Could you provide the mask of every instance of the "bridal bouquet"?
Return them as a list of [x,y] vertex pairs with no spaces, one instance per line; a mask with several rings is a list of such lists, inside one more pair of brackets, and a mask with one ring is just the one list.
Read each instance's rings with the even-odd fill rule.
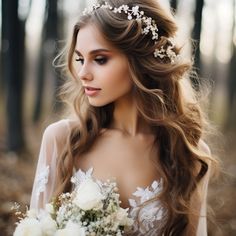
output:
[[64,193],[52,202],[46,205],[45,210],[41,210],[38,212],[32,209],[25,212],[27,213],[16,212],[20,218],[13,236],[25,236],[29,235],[40,236],[72,236],[70,235],[79,236],[102,236],[107,235],[111,236],[114,235],[118,236],[123,235],[125,231],[129,229],[133,223],[132,219],[128,217],[128,209],[124,209],[120,207],[119,195],[117,191],[116,183],[111,181],[102,182],[96,181],[92,178],[87,178],[82,182],[76,179],[77,178],[73,176],[71,180],[75,186],[74,190],[70,193]]

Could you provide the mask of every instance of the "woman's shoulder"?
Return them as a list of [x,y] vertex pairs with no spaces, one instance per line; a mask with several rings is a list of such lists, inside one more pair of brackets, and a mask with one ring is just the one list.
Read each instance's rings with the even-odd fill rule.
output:
[[[209,158],[205,158],[204,160],[207,164],[208,165],[208,169],[211,170],[212,168],[212,162],[214,162],[214,158],[213,158],[211,150],[206,142],[202,139],[200,139],[198,145],[199,150]],[[209,170],[208,173],[210,172]]]
[[211,156],[211,151],[207,143],[202,139],[200,139],[198,145],[199,150],[210,156]]
[[61,119],[52,123],[47,126],[46,127],[43,134],[43,138],[48,140],[52,140],[61,141],[61,142],[65,141],[71,130],[74,125],[76,125],[77,121],[73,119],[69,119]]

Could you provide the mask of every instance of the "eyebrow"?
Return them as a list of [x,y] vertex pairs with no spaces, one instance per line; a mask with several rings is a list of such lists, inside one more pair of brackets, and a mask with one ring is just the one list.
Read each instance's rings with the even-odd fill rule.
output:
[[[91,55],[103,52],[112,52],[110,50],[101,48],[99,49],[93,50],[88,53]],[[83,55],[76,49],[75,48],[75,53],[78,55]]]

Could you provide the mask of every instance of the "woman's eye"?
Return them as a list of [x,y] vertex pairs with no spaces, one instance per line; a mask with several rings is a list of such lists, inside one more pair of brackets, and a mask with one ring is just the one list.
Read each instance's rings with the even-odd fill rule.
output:
[[81,57],[79,57],[75,59],[75,61],[80,62],[82,65],[84,60],[81,58]]
[[95,61],[100,65],[106,64],[105,63],[109,60],[105,57],[99,57],[95,58]]

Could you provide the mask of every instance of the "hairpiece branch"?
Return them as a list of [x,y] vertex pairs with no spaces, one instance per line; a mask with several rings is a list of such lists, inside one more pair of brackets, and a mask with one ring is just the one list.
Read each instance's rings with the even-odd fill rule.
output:
[[[118,7],[119,8],[110,6],[106,1],[105,4],[94,4],[91,8],[87,8],[83,11],[83,15],[85,15],[92,14],[96,9],[100,8],[107,9],[113,12],[119,14],[124,13],[128,16],[127,17],[128,20],[132,20],[141,21],[143,26],[142,30],[142,34],[147,35],[150,33],[155,44],[158,42],[159,36],[158,31],[158,27],[156,23],[152,18],[145,15],[144,11],[140,11],[139,6],[130,7],[127,5],[122,5]],[[166,57],[169,58],[169,59],[171,63],[175,63],[179,56],[175,53],[174,48],[174,44],[172,39],[168,39],[170,45],[165,49],[163,45],[160,49],[155,49],[154,53],[154,57],[162,59]]]

